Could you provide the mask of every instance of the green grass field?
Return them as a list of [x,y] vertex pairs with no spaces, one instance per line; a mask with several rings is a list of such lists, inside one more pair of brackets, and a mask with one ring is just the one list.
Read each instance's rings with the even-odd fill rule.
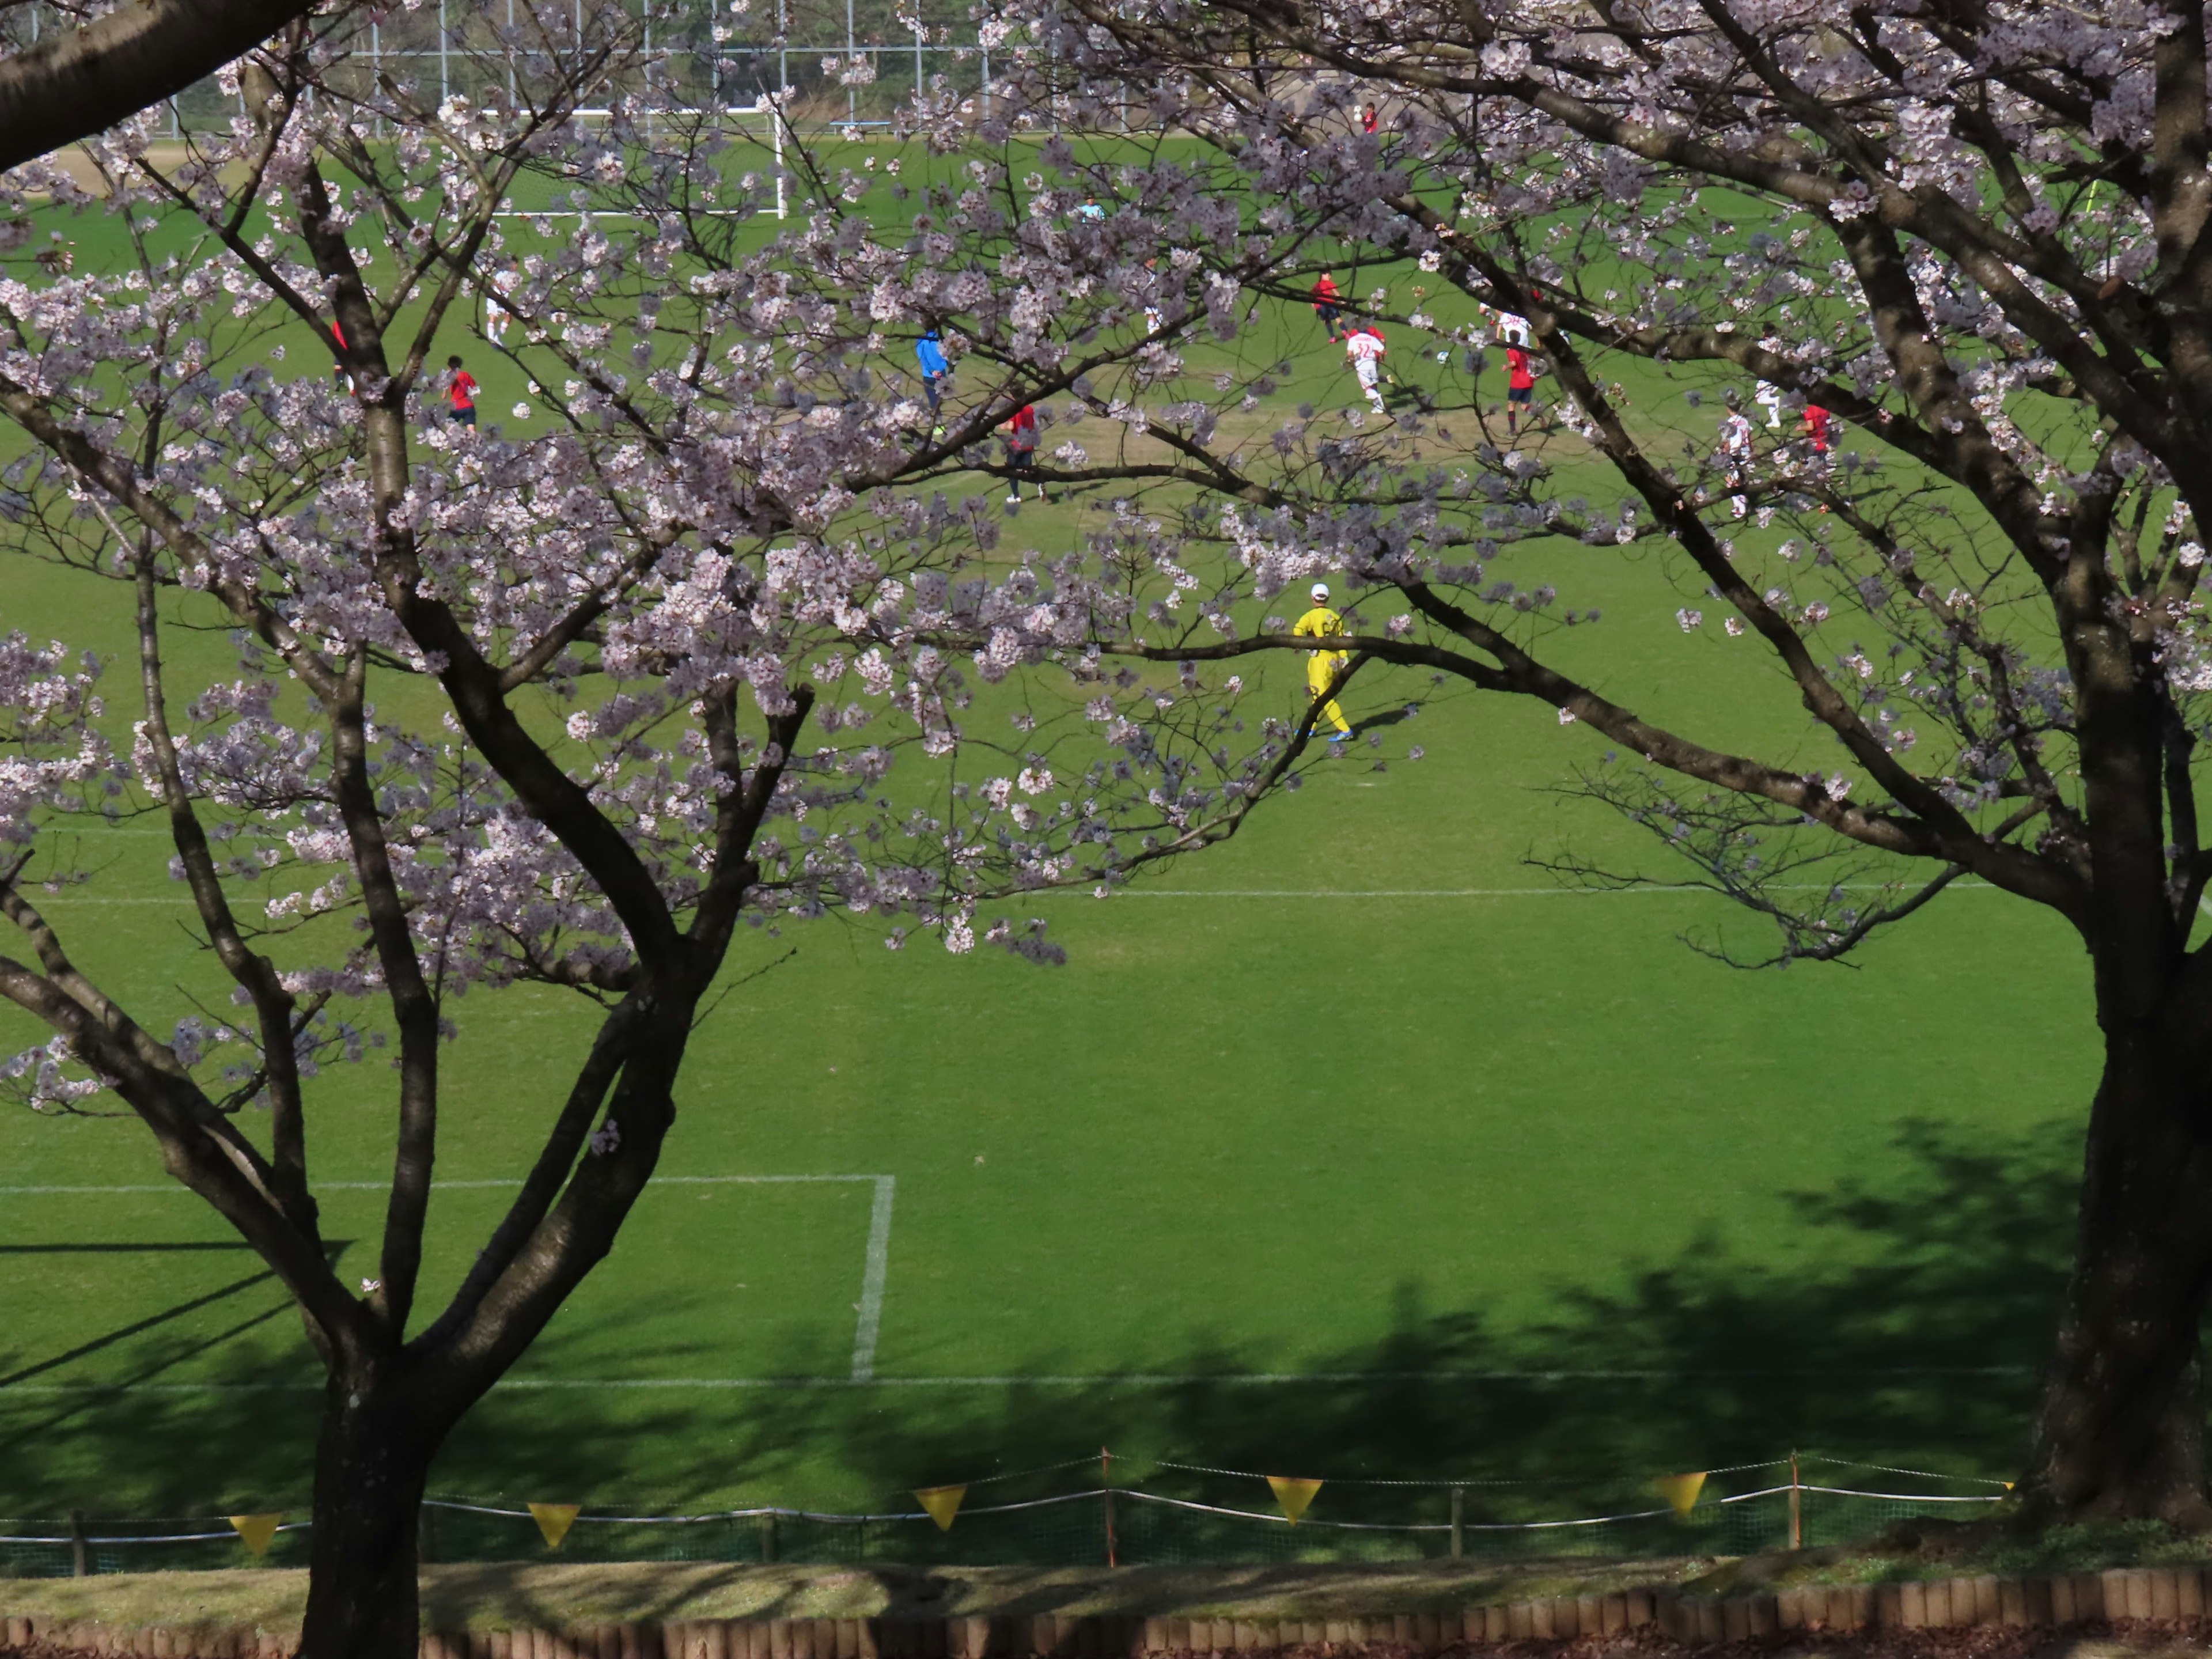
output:
[[[1072,953],[1065,968],[884,945],[873,927],[833,920],[741,942],[731,978],[753,974],[695,1038],[665,1172],[611,1259],[448,1447],[434,1484],[466,1495],[657,1504],[877,1505],[889,1494],[1097,1452],[1334,1476],[1559,1476],[1626,1492],[1657,1473],[1818,1449],[2008,1475],[2068,1248],[2076,1130],[2097,1074],[2085,963],[2062,923],[1992,890],[1960,888],[1843,967],[1743,974],[1692,953],[1679,936],[1763,928],[1701,891],[1571,892],[1526,861],[1565,848],[1677,880],[1644,835],[1557,790],[1605,745],[1551,713],[1375,674],[1348,701],[1355,719],[1423,707],[1258,816],[1238,839],[1102,902],[1075,893],[1024,900]],[[134,1121],[0,1118],[0,1513],[198,1514],[300,1505],[307,1488],[317,1373],[284,1298],[248,1250],[164,1176]],[[1553,642],[1557,660],[1655,718],[1783,763],[1832,764],[1752,644],[1676,629],[1677,574],[1657,552],[1553,546],[1497,562],[1607,619]],[[459,1005],[433,1227],[437,1273],[453,1282],[527,1160],[591,1027],[551,992],[522,988]],[[182,928],[159,831],[134,823],[94,839],[102,882],[50,904],[80,960],[161,1030],[214,981]],[[371,1271],[390,1125],[386,1073],[372,1065],[318,1080],[310,1150],[343,1272]],[[119,589],[11,557],[0,624],[121,653],[129,613]],[[1297,355],[1283,403],[1357,401],[1337,355],[1293,312],[1275,343]],[[1103,492],[1010,523],[1007,545],[1064,549]],[[491,412],[526,394],[520,366],[477,368]],[[1650,406],[1644,416],[1709,432],[1713,416]],[[191,661],[222,672],[219,635]],[[2,1019],[11,1047],[42,1035]],[[1290,708],[1296,666],[1271,681]]]

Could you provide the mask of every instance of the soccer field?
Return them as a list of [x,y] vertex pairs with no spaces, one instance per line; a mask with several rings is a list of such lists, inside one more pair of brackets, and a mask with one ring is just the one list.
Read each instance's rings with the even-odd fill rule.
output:
[[[1680,880],[1644,833],[1558,791],[1605,745],[1552,713],[1375,672],[1346,702],[1384,744],[1327,763],[1233,841],[1106,899],[1053,893],[984,913],[1049,918],[1066,966],[883,947],[880,929],[835,919],[739,943],[726,998],[694,1039],[663,1174],[609,1260],[450,1444],[433,1484],[471,1496],[674,1506],[760,1503],[842,1506],[1097,1452],[1337,1476],[1587,1477],[1595,1486],[1808,1449],[2008,1475],[2068,1247],[2075,1138],[2098,1064],[2081,951],[2060,922],[1994,891],[1962,885],[1841,967],[1743,974],[1692,952],[1680,936],[1763,928],[1702,890],[1571,890],[1527,861],[1563,850]],[[248,1249],[164,1176],[134,1121],[0,1117],[0,1513],[205,1514],[303,1504],[318,1373],[285,1298]],[[1674,627],[1683,593],[1661,553],[1553,544],[1497,563],[1607,620],[1557,641],[1559,665],[1713,743],[1753,742],[1779,764],[1832,764],[1790,719],[1794,696],[1747,643]],[[455,1280],[528,1161],[592,1030],[553,992],[524,988],[456,1006],[425,1307]],[[160,830],[146,821],[85,837],[101,883],[49,902],[76,956],[165,1026],[215,984],[184,931]],[[310,1155],[343,1273],[372,1271],[390,1127],[386,1073],[376,1062],[317,1081]],[[118,589],[12,558],[0,624],[121,653],[129,616]],[[1281,400],[1357,401],[1336,357],[1294,313],[1283,325],[1300,365]],[[1006,546],[1065,550],[1108,491],[1011,520]],[[483,368],[488,410],[524,394],[520,368]],[[1267,682],[1288,714],[1298,677],[1287,665]],[[11,1049],[41,1035],[7,1019]]]

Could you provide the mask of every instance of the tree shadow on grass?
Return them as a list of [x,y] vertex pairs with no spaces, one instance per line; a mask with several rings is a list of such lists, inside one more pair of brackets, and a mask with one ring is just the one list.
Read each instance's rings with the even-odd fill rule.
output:
[[[1653,1476],[1814,1453],[2003,1478],[2019,1460],[2072,1237],[2076,1146],[2066,1129],[2002,1139],[1923,1122],[1902,1131],[1903,1174],[1791,1199],[1814,1247],[1771,1261],[1709,1237],[1666,1261],[1630,1265],[1615,1289],[1561,1285],[1543,1323],[1510,1329],[1477,1309],[1428,1310],[1416,1286],[1401,1287],[1386,1337],[1310,1358],[1286,1377],[1267,1355],[1202,1340],[1125,1358],[1105,1378],[1073,1376],[1099,1358],[1038,1351],[1020,1370],[1044,1381],[992,1388],[847,1384],[819,1375],[796,1387],[496,1390],[458,1430],[433,1474],[434,1489],[480,1500],[580,1502],[599,1513],[690,1512],[762,1504],[911,1513],[914,1487],[975,1482],[951,1532],[898,1522],[876,1533],[787,1522],[772,1542],[751,1520],[694,1534],[580,1528],[556,1557],[525,1521],[499,1522],[520,1558],[661,1555],[914,1562],[920,1577],[890,1575],[908,1606],[927,1598],[931,1562],[1094,1560],[1103,1556],[1103,1508],[1096,1499],[990,1517],[996,1506],[1095,1486],[1109,1447],[1115,1483],[1228,1508],[1266,1511],[1273,1499],[1255,1473],[1322,1478],[1319,1516],[1443,1527],[1450,1499],[1444,1486],[1358,1483],[1461,1481],[1469,1524],[1650,1510]],[[274,1384],[241,1355],[218,1389],[197,1394],[86,1394],[38,1435],[18,1410],[0,1414],[10,1446],[2,1511],[118,1513],[99,1498],[103,1474],[127,1472],[137,1513],[305,1506],[319,1396],[312,1373]],[[531,1371],[550,1379],[605,1376],[609,1352],[632,1352],[659,1375],[788,1376],[794,1354],[732,1355],[642,1297],[570,1334],[556,1326],[532,1352]],[[1343,1310],[1286,1306],[1279,1324],[1329,1328]],[[1751,1469],[1715,1476],[1709,1492],[1741,1492],[1779,1475]],[[1177,1548],[1243,1548],[1239,1523],[1215,1541],[1195,1533]],[[1146,1525],[1127,1499],[1119,1522],[1134,1550]]]
[[[1176,1355],[1130,1356],[1126,1371],[1192,1381],[1112,1381],[988,1391],[769,1392],[747,1401],[736,1460],[750,1471],[798,1466],[828,1442],[885,1492],[1015,1470],[1113,1448],[1127,1474],[1172,1489],[1178,1472],[1146,1468],[1162,1460],[1284,1474],[1384,1479],[1491,1478],[1560,1482],[1546,1503],[1650,1501],[1651,1474],[1787,1456],[1793,1448],[2004,1477],[2013,1473],[2063,1283],[2075,1206],[2075,1142],[2063,1128],[2007,1141],[1917,1122],[1900,1132],[1907,1174],[1879,1189],[1860,1182],[1793,1196],[1794,1209],[1820,1247],[1771,1264],[1707,1237],[1669,1261],[1636,1267],[1618,1291],[1561,1286],[1554,1316],[1533,1328],[1502,1329],[1480,1310],[1425,1310],[1414,1287],[1399,1291],[1390,1333],[1379,1342],[1325,1354],[1298,1369],[1324,1380],[1273,1382],[1267,1356],[1200,1346]],[[1036,1355],[1028,1373],[1060,1376],[1079,1368],[1065,1355]],[[1286,1308],[1283,1324],[1339,1322],[1332,1310]]]

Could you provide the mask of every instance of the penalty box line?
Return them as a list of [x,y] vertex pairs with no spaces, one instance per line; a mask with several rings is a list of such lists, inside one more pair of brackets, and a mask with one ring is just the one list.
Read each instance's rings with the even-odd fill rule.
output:
[[[848,1378],[830,1380],[846,1386],[873,1382],[888,1273],[888,1258],[896,1193],[896,1177],[890,1175],[758,1175],[654,1176],[647,1186],[774,1185],[870,1183],[873,1189],[860,1298],[854,1305],[857,1323]],[[0,1187],[0,1198],[74,1195],[186,1194],[190,1190],[176,1183],[95,1185],[25,1185]],[[433,1191],[514,1188],[523,1184],[518,1178],[433,1180]],[[379,1180],[314,1182],[319,1190],[384,1191],[391,1183]],[[207,1392],[214,1385],[163,1385],[183,1392]],[[98,1384],[58,1385],[56,1392],[73,1392]],[[19,1385],[0,1392],[31,1392]]]

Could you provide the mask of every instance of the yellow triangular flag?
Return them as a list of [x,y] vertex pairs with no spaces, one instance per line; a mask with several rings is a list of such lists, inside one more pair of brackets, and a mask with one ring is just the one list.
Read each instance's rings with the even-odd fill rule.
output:
[[915,1490],[913,1495],[941,1530],[949,1531],[964,1498],[967,1486],[960,1485]]
[[276,1513],[233,1516],[227,1517],[250,1552],[258,1558],[265,1554],[283,1518],[282,1511]]
[[529,1503],[526,1506],[550,1547],[557,1548],[579,1515],[580,1505]]
[[1686,1519],[1695,1505],[1707,1476],[1704,1471],[1660,1477],[1655,1483],[1658,1491],[1680,1517]]
[[1320,1480],[1267,1476],[1267,1480],[1288,1522],[1294,1525],[1307,1510],[1323,1484]]

